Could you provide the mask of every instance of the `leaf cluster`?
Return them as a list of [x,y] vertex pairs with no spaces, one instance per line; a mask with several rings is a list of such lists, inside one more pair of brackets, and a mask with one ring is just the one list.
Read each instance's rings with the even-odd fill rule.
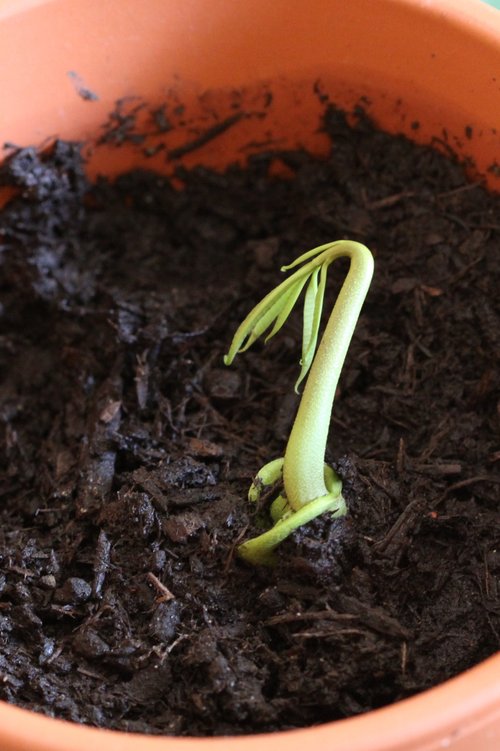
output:
[[310,369],[316,350],[326,285],[328,267],[333,260],[328,251],[332,247],[332,243],[327,243],[303,254],[292,263],[281,268],[283,272],[305,264],[268,294],[253,308],[236,331],[228,353],[224,358],[225,365],[230,365],[237,354],[244,352],[252,346],[254,342],[268,332],[265,338],[265,344],[280,331],[289,316],[301,294],[302,290],[306,287],[303,310],[303,326],[302,353],[300,361],[301,370],[295,386],[296,392]]

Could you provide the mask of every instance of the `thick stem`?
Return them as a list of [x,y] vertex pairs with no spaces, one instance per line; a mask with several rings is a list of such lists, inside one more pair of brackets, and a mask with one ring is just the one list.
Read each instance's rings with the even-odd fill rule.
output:
[[333,243],[328,264],[340,257],[350,257],[350,266],[347,276],[338,296],[310,370],[287,446],[284,459],[283,476],[286,495],[290,506],[297,511],[306,504],[328,493],[324,480],[324,458],[334,398],[339,378],[353,333],[372,278],[374,264],[371,252],[362,244],[350,240]]

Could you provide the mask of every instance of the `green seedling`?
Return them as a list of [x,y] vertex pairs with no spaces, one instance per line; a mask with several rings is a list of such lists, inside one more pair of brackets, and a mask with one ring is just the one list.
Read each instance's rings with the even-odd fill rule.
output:
[[[256,340],[267,332],[266,342],[282,328],[304,288],[303,338],[300,375],[295,390],[309,373],[284,456],[267,463],[257,474],[249,490],[248,499],[255,504],[275,486],[283,489],[270,505],[270,515],[274,525],[266,532],[241,544],[238,549],[239,555],[253,564],[273,564],[275,547],[300,526],[327,512],[337,518],[347,512],[340,478],[324,461],[334,396],[349,345],[373,275],[373,257],[368,248],[357,242],[341,240],[320,246],[302,255],[289,265],[282,267],[282,271],[299,268],[258,303],[238,328],[224,361],[229,366],[237,354],[246,351]],[[329,264],[341,257],[349,257],[350,266],[317,350],[317,343]]]

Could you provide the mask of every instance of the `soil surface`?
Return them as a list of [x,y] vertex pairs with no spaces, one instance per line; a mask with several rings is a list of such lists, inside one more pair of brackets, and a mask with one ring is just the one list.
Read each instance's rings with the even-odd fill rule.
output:
[[[0,446],[0,697],[23,707],[87,724],[151,733],[190,735],[240,734],[305,726],[369,711],[421,691],[463,671],[498,650],[500,629],[500,304],[500,201],[466,179],[461,166],[432,150],[377,132],[362,117],[352,130],[339,112],[328,110],[324,124],[332,138],[331,158],[320,162],[303,153],[266,154],[218,175],[203,169],[176,173],[185,190],[174,189],[167,179],[143,171],[89,186],[84,176],[78,146],[59,142],[49,155],[20,150],[1,171],[1,184],[17,186],[19,195],[0,215]],[[350,514],[343,520],[320,518],[282,545],[276,569],[254,569],[234,557],[236,544],[255,532],[256,519],[245,497],[253,474],[266,462],[282,454],[297,404],[293,387],[299,371],[301,311],[266,348],[258,344],[227,370],[221,362],[238,324],[254,304],[281,280],[279,266],[318,244],[344,237],[367,243],[376,256],[376,272],[337,393],[327,457],[342,477]],[[330,300],[346,268],[341,262],[331,269]],[[288,178],[275,176],[284,165]]]

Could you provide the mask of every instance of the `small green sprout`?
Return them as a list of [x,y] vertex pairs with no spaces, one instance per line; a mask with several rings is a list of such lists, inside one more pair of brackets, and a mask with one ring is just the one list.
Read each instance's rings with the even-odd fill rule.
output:
[[[249,490],[248,499],[257,504],[264,491],[271,491],[273,485],[284,488],[271,505],[270,513],[274,526],[262,534],[241,544],[237,550],[241,557],[255,564],[273,564],[275,547],[300,526],[329,511],[336,518],[348,512],[342,493],[342,482],[333,469],[324,463],[325,452],[335,392],[350,342],[373,275],[373,257],[367,247],[354,241],[341,240],[320,246],[302,255],[289,265],[282,267],[282,271],[302,266],[260,301],[248,315],[236,331],[228,353],[224,358],[225,365],[230,365],[238,353],[246,351],[257,339],[268,331],[266,342],[281,329],[307,283],[304,303],[301,369],[295,390],[309,373],[284,456],[268,463],[257,474]],[[349,270],[334,306],[315,356],[329,264],[342,256],[350,259]]]

